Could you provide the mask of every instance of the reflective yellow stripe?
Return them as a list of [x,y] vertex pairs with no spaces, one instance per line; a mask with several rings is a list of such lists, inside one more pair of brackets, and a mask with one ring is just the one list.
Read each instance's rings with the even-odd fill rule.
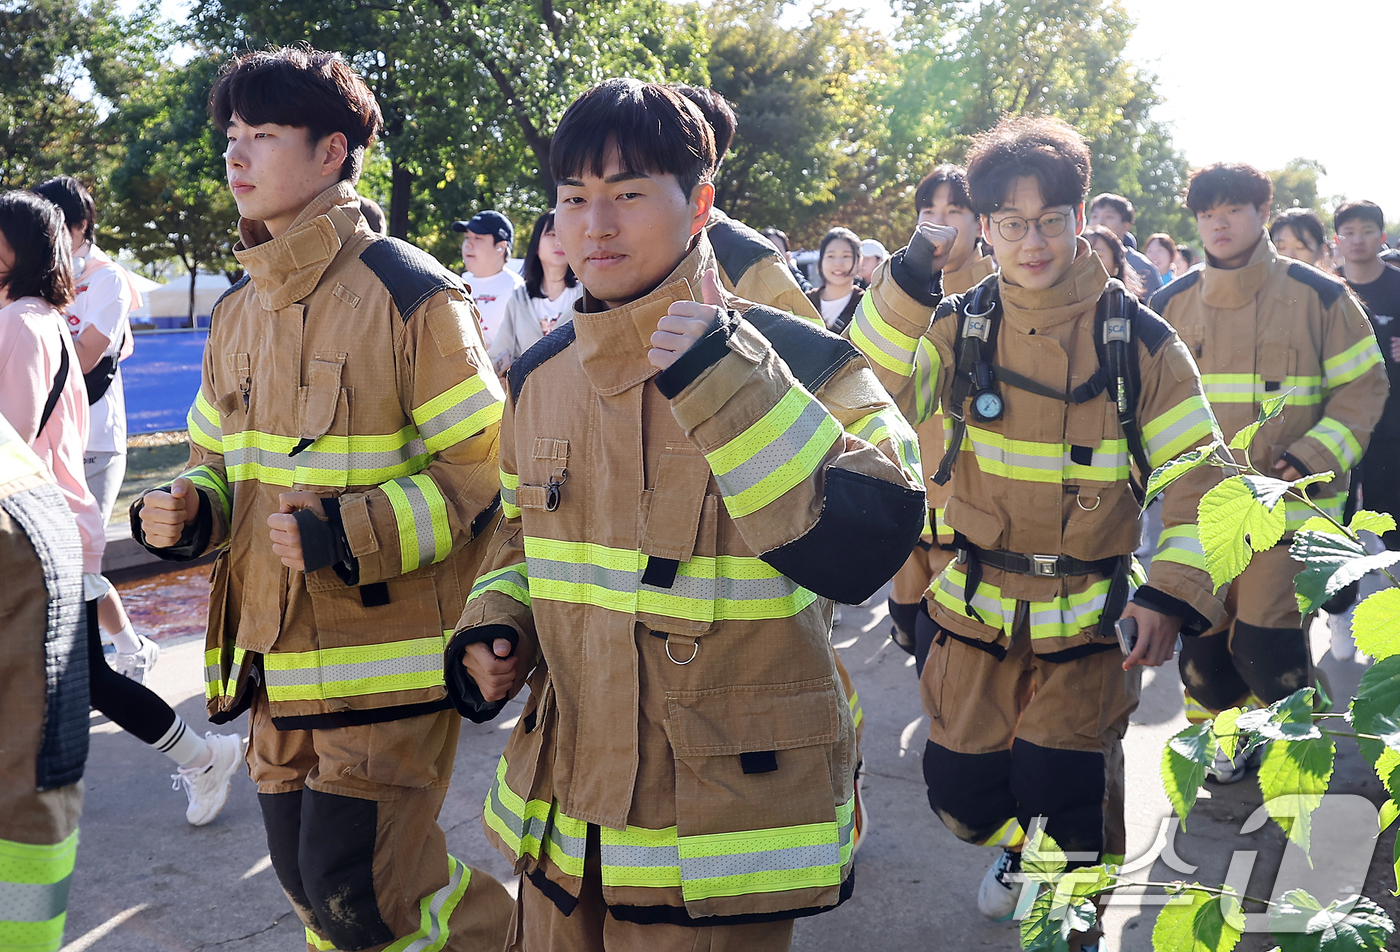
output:
[[858,420],[847,429],[851,434],[876,446],[882,441],[888,440],[895,451],[897,458],[907,477],[915,485],[922,485],[920,453],[917,435],[904,419],[892,408],[885,408]]
[[308,928],[305,928],[305,935],[307,943],[320,952],[336,952],[336,948],[333,942],[327,939],[322,939]]
[[1142,430],[1150,462],[1154,467],[1163,465],[1167,461],[1196,446],[1209,441],[1219,431],[1205,396],[1193,394],[1166,412],[1145,423]]
[[767,413],[737,436],[706,455],[730,515],[737,519],[756,512],[811,476],[843,434],[841,426],[816,399],[799,386],[792,386]]
[[[1102,577],[1083,591],[1047,601],[1029,601],[1030,634],[1033,640],[1051,638],[1069,637],[1098,624],[1106,601],[1111,580]],[[981,623],[1001,630],[1009,637],[1013,634],[1018,600],[1002,595],[999,587],[982,580],[974,595],[971,606],[981,615]],[[966,572],[955,563],[951,563],[931,586],[935,602],[962,617],[970,617],[965,608],[964,592],[966,584]]]
[[202,465],[182,473],[182,477],[187,479],[196,486],[205,489],[220,504],[226,522],[231,519],[232,511],[230,487],[220,474],[208,466]]
[[391,479],[418,473],[427,466],[430,456],[415,427],[410,425],[393,434],[357,436],[324,435],[294,457],[289,455],[299,442],[298,438],[247,430],[224,437],[224,452],[227,477],[230,482],[254,480],[271,485],[364,486],[378,485]]
[[942,359],[935,346],[926,338],[919,338],[915,357],[913,378],[914,386],[914,404],[916,419],[908,421],[916,425],[920,424],[931,418],[938,409],[940,396],[935,391]]
[[587,830],[587,823],[569,817],[560,811],[557,804],[536,799],[527,802],[510,788],[505,778],[508,767],[504,755],[498,762],[496,775],[483,807],[483,821],[518,858],[525,856],[540,857],[542,850],[564,874],[579,878],[583,877]]
[[1189,723],[1194,725],[1203,723],[1212,720],[1215,715],[1191,695],[1189,691],[1183,690],[1185,716]]
[[448,882],[442,888],[420,899],[420,924],[418,929],[386,946],[383,952],[440,952],[451,939],[450,928],[451,917],[463,898],[470,883],[471,869],[449,854],[447,858],[449,874]]
[[1364,338],[1339,353],[1324,359],[1324,373],[1329,387],[1341,386],[1359,377],[1372,367],[1382,362],[1382,357],[1377,340],[1373,334],[1367,334]]
[[648,829],[629,825],[624,831],[618,831],[604,827],[600,828],[600,847],[603,883],[615,887],[677,888],[683,883],[680,861],[678,829],[675,825],[662,829]]
[[1009,439],[1001,434],[969,424],[966,429],[962,450],[974,452],[976,463],[984,474],[1010,479],[1046,483],[1095,481],[1114,482],[1129,478],[1127,439],[1104,439],[1093,449],[1089,465],[1076,464],[1070,457],[1071,447],[1067,444]]
[[445,498],[431,477],[420,474],[385,482],[381,487],[390,503],[399,533],[402,572],[409,573],[424,564],[432,564],[443,560],[451,551],[451,531]]
[[500,470],[501,482],[501,502],[503,515],[508,519],[515,519],[520,517],[521,510],[518,505],[517,496],[520,480],[519,475]]
[[58,844],[35,845],[0,839],[0,949],[54,952],[61,946],[71,881],[78,842],[77,829]]
[[223,697],[231,698],[235,696],[243,662],[247,652],[242,648],[234,646],[232,654],[232,661],[226,677],[223,670],[223,649],[218,648],[205,649],[205,692],[208,699]]
[[1261,375],[1250,373],[1202,373],[1202,381],[1205,394],[1212,405],[1221,404],[1257,403],[1263,400],[1283,395],[1284,391],[1289,391],[1286,404],[1292,406],[1307,406],[1321,403],[1324,395],[1323,378],[1319,376],[1288,375],[1273,390],[1266,389],[1267,385]]
[[1199,540],[1198,529],[1195,524],[1183,524],[1164,529],[1160,535],[1158,548],[1153,560],[1179,563],[1204,572],[1206,569],[1202,545]]
[[1025,840],[1025,833],[1016,818],[1011,818],[986,839],[978,842],[976,845],[987,847],[999,847],[1015,849],[1023,844]]
[[1315,439],[1336,458],[1342,471],[1350,470],[1361,459],[1362,449],[1349,427],[1329,417],[1323,417],[1309,430],[1305,437]]
[[474,375],[412,410],[412,417],[422,437],[427,452],[435,454],[478,433],[501,418],[503,403],[480,375]]
[[223,445],[221,424],[218,412],[205,398],[201,389],[197,394],[195,400],[187,414],[187,430],[191,442],[215,453],[223,454]]
[[696,621],[745,620],[793,617],[817,599],[815,595],[757,558],[736,556],[696,557],[680,564],[672,587],[666,590],[640,584],[647,557],[639,551],[613,548],[593,543],[567,542],[527,536],[524,543],[528,566],[529,594],[532,599],[591,605],[628,614],[643,612]]
[[443,663],[444,637],[439,636],[363,646],[325,648],[304,652],[271,652],[263,656],[268,698],[274,701],[314,700],[363,696],[398,691],[429,689],[443,685]]
[[468,603],[489,591],[497,591],[509,596],[529,609],[531,603],[527,567],[524,562],[514,564],[489,572],[478,577],[468,598]]
[[902,377],[910,376],[913,369],[913,357],[918,341],[893,327],[879,313],[874,301],[874,294],[867,293],[862,298],[860,304],[856,309],[849,333],[851,342],[870,360]]
[[853,691],[848,700],[848,704],[852,712],[853,726],[859,727],[863,721],[863,708],[860,702],[858,692]]

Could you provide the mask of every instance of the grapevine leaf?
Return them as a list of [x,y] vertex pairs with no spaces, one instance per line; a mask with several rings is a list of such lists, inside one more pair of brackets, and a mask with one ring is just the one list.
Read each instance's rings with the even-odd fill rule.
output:
[[1379,660],[1400,654],[1400,589],[1386,588],[1369,596],[1358,605],[1353,615],[1353,630],[1357,649]]
[[1348,526],[1355,534],[1361,531],[1369,531],[1378,536],[1390,531],[1394,531],[1397,526],[1395,518],[1390,514],[1364,510],[1358,510],[1353,516]]
[[1270,911],[1271,933],[1278,942],[1280,952],[1383,952],[1388,937],[1395,929],[1388,915],[1374,902],[1361,897],[1333,901],[1325,907],[1305,890],[1295,889],[1285,894]]
[[1214,718],[1212,729],[1212,735],[1215,739],[1220,750],[1233,761],[1237,750],[1240,738],[1238,728],[1236,723],[1239,716],[1247,712],[1247,708],[1237,707],[1224,710]]
[[1259,771],[1259,785],[1267,812],[1306,854],[1310,848],[1311,814],[1320,804],[1333,771],[1336,750],[1334,741],[1329,735],[1314,739],[1295,741],[1277,740],[1268,747]]
[[1206,768],[1215,760],[1216,742],[1211,732],[1213,723],[1208,722],[1189,727],[1172,737],[1164,748],[1160,770],[1165,792],[1181,821],[1182,829],[1186,827],[1186,819],[1204,781]]
[[1400,552],[1387,551],[1371,556],[1364,546],[1346,537],[1325,533],[1298,531],[1289,550],[1293,559],[1306,565],[1295,578],[1296,596],[1300,610],[1304,615],[1308,614],[1342,588],[1373,570],[1387,567],[1400,559]]
[[1067,865],[1066,856],[1052,837],[1042,829],[1037,829],[1024,846],[1022,856],[1022,872],[1028,881],[1038,883],[1053,885],[1064,872]]
[[[1363,674],[1350,708],[1350,719],[1354,728],[1361,733],[1382,735],[1388,733],[1389,724],[1380,719],[1396,719],[1400,706],[1400,655],[1392,655],[1367,668]],[[1358,745],[1364,757],[1380,770],[1379,760],[1386,748],[1383,741],[1361,738]],[[1383,781],[1387,779],[1385,774],[1380,774]]]
[[1219,896],[1199,888],[1188,887],[1165,904],[1153,929],[1152,940],[1153,948],[1175,952],[1231,952],[1242,936],[1245,922],[1237,897],[1229,887],[1222,888],[1225,895]]
[[1384,833],[1395,821],[1400,815],[1400,805],[1393,799],[1387,799],[1380,809],[1378,818],[1379,832]]
[[1198,509],[1199,537],[1204,550],[1206,565],[1215,586],[1219,588],[1243,572],[1255,551],[1264,551],[1276,544],[1282,537],[1286,528],[1286,516],[1283,508],[1271,509],[1257,499],[1244,477],[1236,476],[1220,482],[1202,497]]
[[1144,508],[1173,482],[1201,466],[1209,464],[1216,450],[1221,444],[1217,441],[1186,452],[1155,469],[1149,478],[1143,503]]

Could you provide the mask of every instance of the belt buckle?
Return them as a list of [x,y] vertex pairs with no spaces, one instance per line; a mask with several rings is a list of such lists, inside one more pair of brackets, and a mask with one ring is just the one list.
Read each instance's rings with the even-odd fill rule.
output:
[[1031,555],[1033,575],[1039,577],[1059,577],[1058,562],[1058,556],[1050,555]]

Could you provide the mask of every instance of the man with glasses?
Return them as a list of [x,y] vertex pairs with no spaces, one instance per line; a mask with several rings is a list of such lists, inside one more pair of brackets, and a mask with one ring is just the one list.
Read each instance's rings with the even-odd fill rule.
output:
[[[1227,437],[1256,421],[1261,401],[1286,394],[1284,409],[1254,439],[1247,456],[1257,470],[1288,480],[1330,471],[1335,478],[1309,488],[1309,494],[1336,518],[1342,518],[1350,469],[1359,461],[1387,398],[1388,383],[1374,335],[1360,307],[1344,283],[1304,263],[1279,256],[1266,231],[1273,186],[1268,174],[1242,163],[1216,163],[1192,174],[1185,204],[1194,214],[1206,256],[1205,265],[1172,282],[1152,297],[1150,305],[1174,327],[1199,363],[1206,393]],[[1180,662],[1188,719],[1197,724],[1230,707],[1270,704],[1313,682],[1308,640],[1292,587],[1301,565],[1288,554],[1293,534],[1313,513],[1303,503],[1283,500],[1288,528],[1276,546],[1254,554],[1247,569],[1229,585],[1228,616],[1202,637],[1185,639]],[[1235,763],[1221,753],[1206,775],[1218,783],[1237,783],[1259,759],[1258,755]]]
[[[952,480],[945,512],[958,555],[933,582],[914,624],[931,645],[921,677],[921,697],[932,724],[923,762],[931,807],[960,839],[999,850],[978,891],[978,909],[991,919],[1009,919],[1018,905],[1020,850],[1036,817],[1076,865],[1122,861],[1125,849],[1123,736],[1139,699],[1140,665],[1156,666],[1171,658],[1178,631],[1205,629],[1225,616],[1204,569],[1194,523],[1199,497],[1220,476],[1204,467],[1172,484],[1164,503],[1165,541],[1183,555],[1154,559],[1149,580],[1128,600],[1130,557],[1137,545],[1139,506],[1132,479],[1218,433],[1192,360],[1170,327],[1118,289],[1082,236],[1091,159],[1083,138],[1060,120],[1018,117],[976,138],[968,154],[967,194],[1001,269],[968,291],[939,301],[939,277],[914,275],[916,239],[879,272],[850,336],[863,350],[910,422],[921,423],[939,406],[953,419],[953,458],[942,459],[936,481]],[[1111,380],[1095,340],[1110,316],[1132,333],[1109,353],[1123,373]],[[902,320],[901,293],[936,309],[929,327]],[[1131,618],[1139,636],[1125,659],[1112,624]],[[1128,374],[1140,385],[1123,384],[1130,422],[1122,423],[1113,395]],[[1097,950],[1099,930],[1072,935],[1071,949]]]

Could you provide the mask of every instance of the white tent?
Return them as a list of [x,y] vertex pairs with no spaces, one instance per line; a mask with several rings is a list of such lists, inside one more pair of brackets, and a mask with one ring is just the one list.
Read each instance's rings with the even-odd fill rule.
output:
[[[187,317],[189,313],[189,275],[181,275],[145,294],[146,303],[140,312],[153,318],[164,317]],[[217,299],[231,287],[227,277],[221,274],[211,274],[200,272],[196,276],[195,289],[195,315],[208,317]],[[141,316],[135,311],[132,316]]]

